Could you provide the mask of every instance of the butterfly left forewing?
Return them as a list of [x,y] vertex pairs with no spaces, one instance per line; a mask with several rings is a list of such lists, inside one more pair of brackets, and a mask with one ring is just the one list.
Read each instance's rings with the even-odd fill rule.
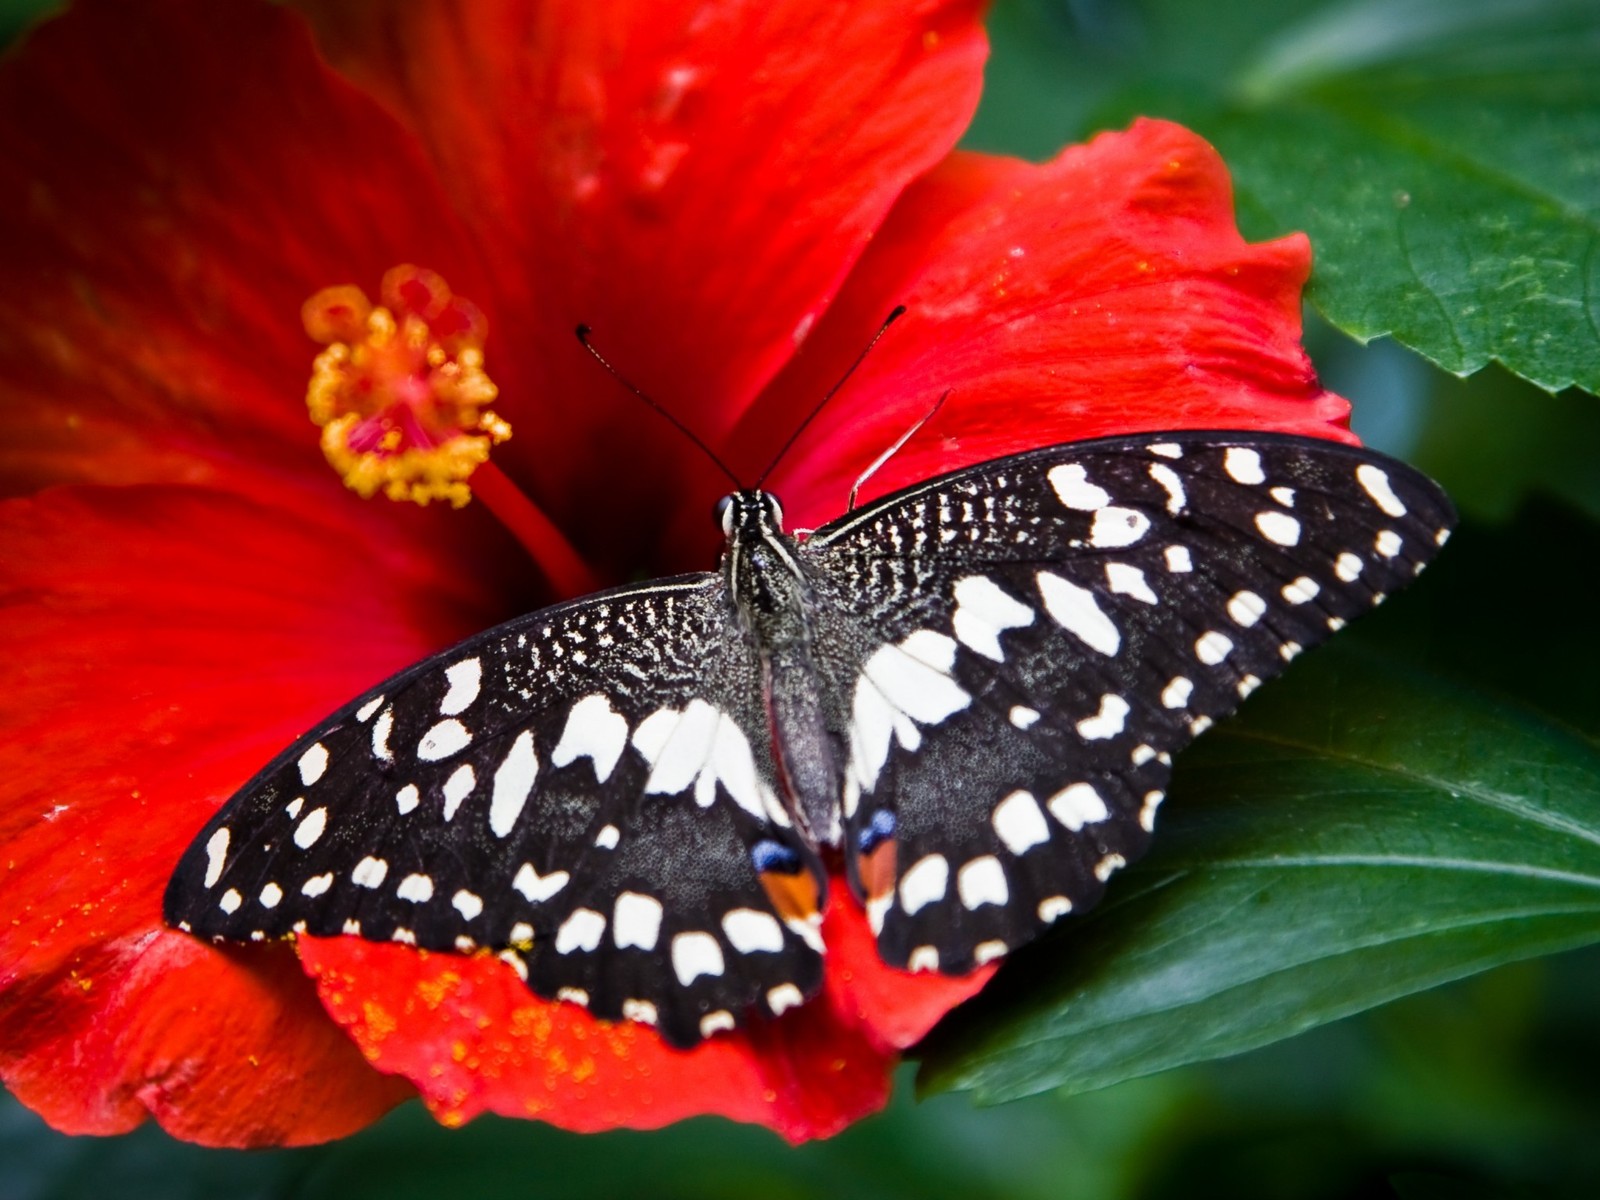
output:
[[1438,547],[1455,518],[1442,492],[1410,467],[1335,443],[1269,435],[1186,433],[1079,443],[996,460],[899,493],[818,531],[805,550],[854,653],[832,671],[845,727],[844,843],[851,876],[873,919],[887,962],[960,973],[1029,940],[1061,915],[1093,905],[1111,874],[1145,850],[1175,752],[1298,655],[1411,579]]
[[821,963],[816,929],[820,867],[775,800],[767,726],[753,651],[731,626],[721,576],[702,575],[620,589],[536,613],[478,636],[391,679],[320,724],[249,782],[200,833],[173,875],[164,904],[169,922],[204,936],[236,940],[349,934],[457,953],[501,955],[542,996],[579,1003],[600,1017],[645,1020],[680,1046],[798,1002],[821,984]]

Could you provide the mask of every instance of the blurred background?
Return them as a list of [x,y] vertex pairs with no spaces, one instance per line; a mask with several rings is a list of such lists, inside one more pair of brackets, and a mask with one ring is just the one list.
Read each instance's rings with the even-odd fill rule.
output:
[[[986,1109],[957,1092],[917,1102],[908,1066],[889,1111],[829,1142],[793,1149],[769,1133],[706,1118],[653,1134],[568,1135],[539,1125],[485,1118],[460,1131],[441,1130],[413,1103],[359,1136],[325,1148],[247,1153],[207,1151],[174,1142],[151,1125],[120,1139],[74,1139],[55,1134],[8,1096],[0,1095],[0,1200],[43,1200],[101,1194],[129,1197],[533,1196],[996,1197],[1403,1197],[1600,1196],[1600,950],[1586,949],[1501,967],[1234,1058],[1182,1068],[1080,1095],[1050,1093]],[[1384,611],[1363,636],[1395,644],[1419,620],[1492,624],[1518,588],[1533,553],[1583,557],[1600,542],[1600,404],[1575,388],[1552,394],[1493,364],[1461,379],[1386,337],[1361,344],[1318,315],[1318,303],[1341,304],[1318,275],[1309,293],[1306,340],[1326,384],[1355,402],[1354,428],[1370,444],[1411,461],[1445,484],[1468,521],[1463,538],[1480,551],[1453,567],[1453,608]],[[1339,48],[1349,62],[1431,6],[1224,2],[1201,5],[1117,0],[997,0],[991,25],[994,47],[985,99],[966,145],[1038,159],[1141,111],[1182,118],[1218,144],[1241,178],[1240,222],[1247,237],[1260,240],[1306,226],[1265,202],[1229,148],[1236,90],[1305,41],[1315,19],[1343,10],[1366,43]],[[1600,699],[1582,681],[1600,667],[1591,600],[1569,595],[1538,614],[1513,645],[1452,668],[1593,738],[1600,729]],[[35,0],[0,0],[0,38],[11,40],[44,5]],[[1600,63],[1594,13],[1577,43],[1528,53],[1588,54]],[[1308,167],[1304,194],[1340,184]]]

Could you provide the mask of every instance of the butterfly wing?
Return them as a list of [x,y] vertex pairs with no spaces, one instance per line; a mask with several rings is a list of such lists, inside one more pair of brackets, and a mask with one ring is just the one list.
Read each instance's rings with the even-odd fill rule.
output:
[[841,629],[833,641],[855,647],[832,671],[847,745],[843,801],[844,844],[851,882],[866,904],[886,962],[959,974],[1026,942],[1063,914],[1093,905],[1110,874],[1145,851],[1170,772],[1171,755],[1290,661],[1414,577],[1447,536],[1455,514],[1437,486],[1405,465],[1364,450],[1319,440],[1234,433],[1184,433],[1108,439],[1040,450],[985,463],[887,497],[818,531],[803,549]]
[[735,633],[722,578],[703,574],[623,588],[519,618],[413,667],[352,702],[285,751],[223,807],[189,847],[170,882],[165,901],[167,922],[213,938],[240,940],[349,933],[441,950],[500,954],[543,996],[579,1002],[601,1017],[646,1020],[679,1046],[741,1022],[749,1010],[781,1012],[820,986],[820,867],[776,801],[759,675],[749,644]]

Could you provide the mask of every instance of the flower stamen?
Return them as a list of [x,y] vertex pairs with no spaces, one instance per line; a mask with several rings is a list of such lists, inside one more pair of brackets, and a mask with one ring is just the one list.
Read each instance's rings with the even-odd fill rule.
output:
[[305,302],[301,313],[307,335],[328,347],[316,357],[306,399],[311,419],[322,429],[321,444],[325,457],[349,487],[365,498],[381,492],[390,499],[424,504],[443,499],[460,508],[473,497],[466,480],[489,459],[490,447],[511,437],[511,427],[487,407],[499,393],[484,369],[483,345],[488,326],[476,304],[453,294],[438,273],[407,264],[390,269],[382,279],[382,306],[373,306],[358,286],[325,287]]

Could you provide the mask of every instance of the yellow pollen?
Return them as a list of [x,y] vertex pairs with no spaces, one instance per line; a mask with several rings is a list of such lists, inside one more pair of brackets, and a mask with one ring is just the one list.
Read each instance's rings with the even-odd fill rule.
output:
[[306,397],[309,415],[320,428],[323,454],[348,486],[366,499],[381,492],[390,499],[424,504],[443,499],[460,508],[472,498],[467,480],[488,458],[491,446],[509,439],[512,427],[487,408],[498,392],[482,366],[487,324],[477,306],[453,293],[435,272],[404,264],[384,274],[380,305],[374,307],[359,288],[347,285],[323,289],[305,302],[301,313],[307,335],[327,346],[315,359]]

